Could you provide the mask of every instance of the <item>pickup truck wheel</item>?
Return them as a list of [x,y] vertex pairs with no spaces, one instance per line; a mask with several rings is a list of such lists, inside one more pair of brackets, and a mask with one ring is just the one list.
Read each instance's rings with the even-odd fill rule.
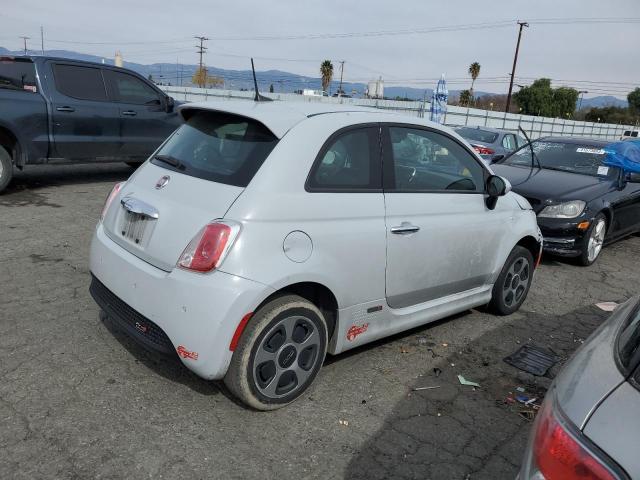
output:
[[324,361],[328,340],[326,322],[322,313],[314,304],[296,295],[286,295],[268,302],[256,312],[243,333],[233,355],[230,366],[224,379],[227,389],[245,404],[257,410],[272,410],[285,406],[301,396],[312,383]]
[[7,187],[11,180],[13,175],[13,168],[12,159],[10,155],[4,147],[0,146],[0,193]]

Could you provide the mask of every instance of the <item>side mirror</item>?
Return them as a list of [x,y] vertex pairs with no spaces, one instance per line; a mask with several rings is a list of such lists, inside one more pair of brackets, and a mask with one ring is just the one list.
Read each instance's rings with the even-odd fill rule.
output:
[[501,160],[506,156],[502,154],[494,154],[490,159],[490,163],[492,164],[497,162]]
[[626,181],[632,183],[640,183],[640,173],[632,172],[628,172],[625,177]]
[[497,201],[498,197],[503,196],[510,192],[512,188],[510,182],[505,178],[497,175],[493,175],[488,178],[486,185],[486,192],[488,195],[486,202],[487,207],[491,210],[495,208]]
[[169,113],[173,112],[175,104],[173,97],[169,96],[166,97],[165,109],[167,113]]

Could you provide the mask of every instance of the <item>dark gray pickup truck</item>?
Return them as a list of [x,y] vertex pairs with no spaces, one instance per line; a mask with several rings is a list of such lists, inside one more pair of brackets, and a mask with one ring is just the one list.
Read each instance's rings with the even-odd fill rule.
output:
[[7,57],[0,56],[0,192],[8,185],[12,177],[14,167],[20,169],[29,164],[61,163],[124,162],[133,166],[145,160],[180,123],[180,118],[174,110],[174,100],[137,73],[121,68],[102,64],[58,58],[34,56]]

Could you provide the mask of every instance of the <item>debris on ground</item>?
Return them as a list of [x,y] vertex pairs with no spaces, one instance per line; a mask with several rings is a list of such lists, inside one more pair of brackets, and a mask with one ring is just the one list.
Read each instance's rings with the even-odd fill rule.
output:
[[433,369],[434,374],[437,378],[438,377],[441,375],[442,371],[440,368],[437,367]]
[[535,420],[534,419],[536,414],[536,410],[522,410],[518,412],[520,416],[529,421]]
[[617,308],[618,304],[619,303],[613,302],[601,302],[596,304],[595,305],[595,306],[602,310],[607,312],[611,312],[613,311]]
[[475,387],[480,387],[480,385],[478,383],[471,381],[465,379],[464,376],[460,375],[457,376],[460,383],[460,384]]
[[448,348],[448,343],[442,343],[442,346],[446,348],[447,346]]
[[401,347],[400,349],[400,353],[405,354],[410,353],[410,350],[409,349],[405,347]]
[[339,424],[344,426],[348,426],[349,424],[350,423],[346,420],[339,420]]
[[551,367],[559,361],[558,357],[552,352],[544,348],[528,344],[521,347],[515,352],[509,356],[503,359],[506,363],[526,372],[539,376],[544,376]]
[[516,391],[523,393],[525,392],[525,388],[523,387],[519,387],[521,386],[517,387],[516,386]]
[[434,386],[420,387],[413,388],[413,391],[418,391],[435,389],[440,388],[439,384],[438,386]]
[[525,395],[518,395],[517,397],[516,395],[516,400],[521,403],[528,406],[532,404],[534,404],[537,399],[536,397],[532,398],[529,397]]

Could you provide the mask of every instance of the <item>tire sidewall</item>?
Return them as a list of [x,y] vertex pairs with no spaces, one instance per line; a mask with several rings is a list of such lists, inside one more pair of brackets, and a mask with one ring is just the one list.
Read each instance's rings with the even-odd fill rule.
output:
[[[273,410],[289,404],[301,396],[310,387],[322,366],[326,353],[328,342],[326,322],[320,310],[312,304],[300,297],[294,296],[287,296],[269,303],[259,310],[250,322],[242,336],[233,358],[231,367],[228,375],[235,378],[225,378],[226,385],[232,384],[231,390],[246,404],[259,410]],[[317,328],[320,334],[320,347],[318,353],[318,357],[311,373],[304,384],[287,395],[277,399],[268,398],[261,393],[255,384],[253,371],[255,355],[263,340],[273,327],[282,320],[291,316],[303,316]]]
[[579,262],[582,266],[589,266],[595,263],[599,259],[602,252],[603,246],[598,253],[594,260],[589,260],[588,255],[588,249],[589,241],[597,223],[602,219],[605,223],[605,239],[608,226],[606,218],[602,213],[598,213],[595,217],[592,223],[585,236],[584,241],[582,252],[578,258]]
[[0,176],[0,193],[7,187],[11,180],[13,175],[13,164],[11,156],[4,147],[0,146],[0,162],[2,165],[2,173]]

